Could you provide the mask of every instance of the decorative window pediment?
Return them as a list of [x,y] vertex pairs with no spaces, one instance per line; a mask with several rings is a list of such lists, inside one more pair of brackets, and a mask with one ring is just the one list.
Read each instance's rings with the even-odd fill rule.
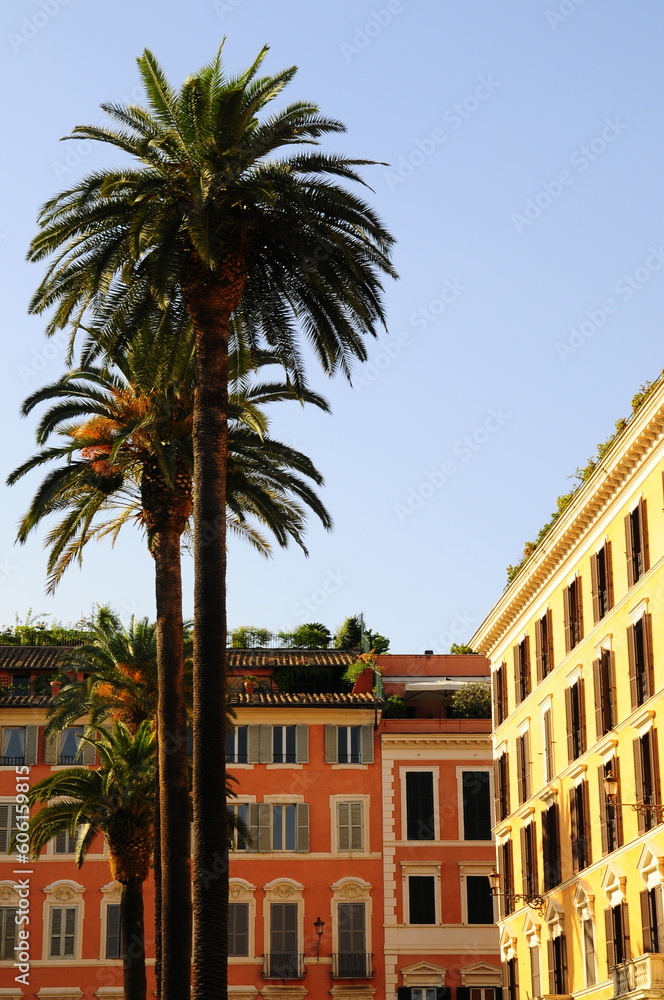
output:
[[574,897],[574,905],[576,909],[578,918],[581,921],[594,918],[594,895],[588,895],[581,882],[579,882],[576,889]]
[[361,878],[352,876],[343,878],[331,885],[331,888],[335,898],[361,901],[369,898],[372,885]]
[[501,960],[504,962],[508,962],[516,958],[516,938],[510,937],[506,930],[503,930],[500,940],[500,948]]
[[229,897],[232,902],[247,902],[253,900],[256,887],[245,879],[233,877],[229,882]]
[[540,940],[540,934],[541,926],[533,921],[530,913],[527,913],[524,920],[523,927],[523,932],[530,948],[539,946]]
[[303,885],[290,878],[278,878],[263,886],[266,894],[266,900],[275,902],[296,901],[302,898],[302,894],[304,889]]
[[15,886],[15,882],[8,880],[0,882],[0,905],[7,906],[17,905],[19,901],[19,896]]
[[611,907],[618,905],[625,900],[625,894],[626,878],[622,871],[614,865],[608,865],[602,881],[602,887],[607,897],[608,902]]
[[463,967],[458,970],[462,981],[462,985],[468,987],[496,987],[501,985],[502,979],[502,975],[500,967],[486,962],[476,962]]
[[426,961],[422,961],[401,969],[403,985],[408,987],[429,986],[443,986],[445,982],[446,968],[437,965]]
[[637,867],[641,874],[645,884],[648,889],[654,888],[663,883],[664,883],[664,849],[650,841],[643,845],[639,859],[637,863]]
[[45,887],[43,891],[50,902],[57,902],[68,903],[80,902],[85,891],[85,887],[71,880],[58,880]]
[[545,920],[549,929],[549,934],[552,939],[560,936],[564,931],[564,912],[553,900],[549,899],[545,914]]

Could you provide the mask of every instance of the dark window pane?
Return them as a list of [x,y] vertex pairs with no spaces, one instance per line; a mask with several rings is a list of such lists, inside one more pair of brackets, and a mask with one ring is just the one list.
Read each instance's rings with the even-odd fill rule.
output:
[[494,923],[493,906],[493,899],[488,876],[468,876],[466,879],[468,920],[468,924],[490,924]]
[[485,771],[468,771],[462,773],[464,840],[491,840],[491,818],[489,773]]
[[435,924],[435,880],[433,876],[410,876],[408,880],[409,896],[409,924]]
[[435,840],[433,781],[433,772],[414,771],[406,773],[407,840]]

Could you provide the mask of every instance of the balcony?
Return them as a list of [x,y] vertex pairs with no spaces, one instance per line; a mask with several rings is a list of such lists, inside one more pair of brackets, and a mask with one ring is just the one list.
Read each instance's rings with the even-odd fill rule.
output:
[[0,756],[0,766],[18,766],[25,765],[25,756],[10,756],[6,755],[4,756]]
[[644,996],[661,997],[664,989],[664,954],[646,954],[614,966],[611,971],[614,985],[614,996],[617,997],[636,992]]
[[305,975],[304,960],[304,956],[294,953],[271,953],[264,956],[263,979],[303,979]]
[[333,979],[341,979],[345,978],[360,979],[369,979],[373,977],[374,973],[371,954],[357,953],[341,953],[332,955],[332,968],[331,975]]

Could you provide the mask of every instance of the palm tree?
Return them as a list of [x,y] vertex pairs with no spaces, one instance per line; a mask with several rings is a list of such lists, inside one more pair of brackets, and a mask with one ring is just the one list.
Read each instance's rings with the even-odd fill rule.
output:
[[71,767],[53,773],[32,787],[29,793],[30,805],[43,805],[29,822],[31,854],[37,859],[46,843],[63,830],[77,835],[76,864],[81,866],[93,842],[101,832],[107,839],[111,877],[122,884],[121,905],[122,947],[124,962],[124,995],[127,1000],[146,1000],[147,990],[145,959],[143,885],[149,873],[153,834],[154,799],[155,735],[151,722],[144,720],[133,733],[122,721],[117,723],[112,733],[106,732],[90,742],[96,746],[100,757],[100,768]]
[[[164,954],[166,976],[188,982],[190,961],[185,923],[190,908],[189,793],[182,645],[182,601],[180,567],[180,542],[191,506],[191,416],[193,405],[193,354],[186,330],[171,328],[168,366],[150,338],[142,335],[118,355],[114,367],[85,365],[32,394],[23,405],[24,414],[43,402],[52,403],[38,426],[37,438],[43,449],[9,476],[12,483],[31,469],[65,459],[45,477],[19,529],[21,542],[49,513],[67,511],[49,535],[49,589],[54,589],[69,563],[82,557],[87,541],[109,534],[113,537],[131,519],[145,527],[155,564],[157,598],[156,659],[160,698],[158,711],[160,868]],[[231,525],[266,554],[270,549],[251,519],[267,524],[282,547],[292,538],[302,545],[307,506],[330,528],[330,516],[306,480],[320,483],[323,479],[305,455],[270,438],[262,407],[269,401],[295,399],[327,409],[327,403],[314,392],[278,381],[256,382],[251,373],[274,362],[269,351],[252,356],[240,348],[232,354],[231,455],[229,466],[228,514]],[[95,636],[96,660],[106,649],[105,664],[123,653],[118,621],[108,621]],[[91,649],[72,653],[73,661],[89,659]],[[62,691],[76,704],[77,694],[71,684]],[[60,439],[60,444],[47,445],[52,435]],[[171,347],[177,337],[180,351]],[[175,960],[178,973],[168,967]]]
[[[264,110],[294,77],[295,68],[261,79],[257,74],[267,51],[263,49],[252,65],[238,77],[225,76],[221,54],[175,91],[150,51],[138,59],[149,107],[103,105],[121,128],[77,127],[73,134],[117,146],[133,158],[134,166],[98,171],[45,204],[30,255],[33,261],[54,255],[30,305],[35,313],[56,306],[47,332],[70,326],[74,337],[89,311],[110,298],[118,281],[127,282],[127,292],[108,314],[107,335],[127,336],[126,316],[149,294],[165,310],[181,296],[194,325],[196,381],[193,429],[194,455],[195,684],[194,799],[194,999],[205,1000],[226,995],[228,840],[224,796],[225,748],[219,719],[225,717],[226,549],[225,545],[228,436],[228,353],[231,316],[237,317],[248,343],[275,348],[294,380],[303,377],[298,339],[302,333],[329,375],[340,369],[349,376],[353,360],[366,358],[365,338],[383,321],[381,273],[394,275],[388,256],[393,240],[369,206],[336,179],[360,181],[355,167],[368,162],[289,147],[315,144],[322,134],[344,131],[340,122],[323,117],[315,105],[298,101],[269,116]],[[164,1000],[174,1000],[177,992],[164,980]],[[219,875],[210,888],[210,872]]]

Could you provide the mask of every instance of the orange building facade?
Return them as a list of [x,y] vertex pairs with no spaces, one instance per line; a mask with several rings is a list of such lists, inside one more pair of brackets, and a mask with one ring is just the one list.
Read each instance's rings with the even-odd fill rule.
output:
[[[228,767],[238,780],[233,807],[249,830],[249,842],[237,834],[231,856],[229,994],[237,1000],[301,1000],[328,996],[353,1000],[497,1000],[500,977],[497,940],[487,876],[493,865],[490,721],[445,718],[450,692],[464,680],[487,676],[487,662],[480,656],[379,657],[381,673],[376,690],[364,675],[350,694],[331,681],[355,656],[337,651],[262,650],[232,653],[235,727],[227,742]],[[50,699],[47,678],[54,673],[55,648],[1,647],[0,656],[0,996],[4,1000],[122,999],[122,965],[119,955],[119,885],[112,883],[102,846],[76,869],[68,837],[51,844],[35,864],[23,864],[19,852],[7,854],[12,832],[21,826],[21,791],[56,768],[72,764],[77,732],[44,742],[43,728]],[[383,718],[384,699],[391,694],[402,696],[408,718]],[[147,955],[154,955],[152,935],[153,891],[146,885]],[[302,685],[296,671],[314,669],[314,680]],[[149,992],[154,990],[154,960],[148,957]],[[295,671],[292,683],[283,684],[286,670]],[[242,682],[250,668],[252,682]]]

